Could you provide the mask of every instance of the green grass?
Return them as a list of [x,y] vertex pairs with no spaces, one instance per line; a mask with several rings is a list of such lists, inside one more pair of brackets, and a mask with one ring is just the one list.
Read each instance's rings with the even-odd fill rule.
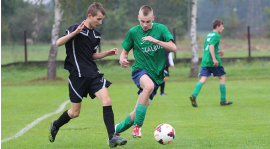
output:
[[[220,49],[226,52],[225,53],[224,57],[248,57],[248,53],[247,42],[246,40],[241,40],[221,39]],[[24,45],[1,45],[1,64],[6,64],[16,62],[25,62]],[[47,61],[50,49],[50,44],[41,44],[37,45],[28,45],[27,50],[28,48],[28,58],[27,56],[28,61]],[[270,50],[268,40],[264,39],[252,39],[251,48],[252,50],[251,55],[252,57],[265,56],[270,56]],[[177,59],[186,58],[191,58],[190,44],[189,40],[176,41],[178,49],[177,54]],[[122,51],[121,40],[117,40],[115,41],[102,41],[101,46],[101,50],[104,51],[108,50],[112,48],[118,48],[120,53],[116,56],[107,57],[104,59],[119,59],[121,51]],[[58,48],[57,60],[61,60],[61,61],[65,60],[66,55],[64,45]],[[202,58],[203,54],[202,48],[203,50],[204,38],[197,41],[199,57]],[[132,51],[129,54],[129,59],[134,59]]]
[[[157,95],[154,100],[148,108],[145,123],[142,129],[142,139],[132,139],[130,128],[120,136],[128,140],[127,145],[118,148],[145,148],[156,149],[171,148],[175,149],[182,148],[263,148],[269,148],[270,144],[269,103],[270,101],[268,97],[270,76],[269,61],[257,61],[251,62],[239,61],[235,63],[225,63],[224,66],[227,73],[226,77],[227,99],[235,102],[232,105],[223,107],[219,105],[219,83],[217,78],[210,77],[207,82],[203,87],[197,99],[198,107],[193,109],[188,98],[199,78],[189,78],[190,64],[177,64],[174,70],[170,69],[170,76],[167,81],[165,91],[169,96],[165,97]],[[38,118],[46,114],[56,111],[63,102],[69,100],[68,91],[68,81],[67,83],[68,72],[61,67],[57,67],[57,77],[63,78],[55,81],[41,81],[39,78],[46,76],[46,68],[18,66],[1,68],[1,140],[15,135],[19,131]],[[107,141],[107,135],[102,116],[102,107],[99,101],[88,97],[83,100],[81,112],[80,116],[62,127],[59,132],[54,143],[50,143],[47,137],[50,123],[50,121],[59,117],[62,113],[53,115],[43,120],[21,136],[1,144],[1,148],[18,148],[22,149],[35,148],[108,148]],[[118,66],[108,64],[99,67],[101,72],[105,73],[105,78],[114,83],[108,89],[112,101],[115,118],[116,123],[123,121],[128,114],[133,110],[138,96],[136,93],[137,89],[131,78],[131,68],[124,69]],[[176,132],[176,138],[171,144],[164,146],[157,143],[154,138],[154,128],[162,123],[167,123],[173,126]],[[65,109],[70,108],[70,104],[68,104]]]

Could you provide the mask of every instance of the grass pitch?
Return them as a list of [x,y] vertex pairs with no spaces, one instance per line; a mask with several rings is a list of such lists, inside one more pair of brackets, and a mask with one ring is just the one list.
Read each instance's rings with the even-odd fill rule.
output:
[[[219,89],[219,83],[217,78],[210,77],[207,82],[202,88],[197,100],[198,106],[197,108],[192,107],[189,98],[199,78],[188,78],[190,68],[188,64],[177,64],[174,70],[170,69],[170,76],[166,82],[165,91],[169,96],[165,97],[157,95],[154,100],[148,108],[142,131],[142,139],[133,139],[131,133],[131,128],[120,135],[129,141],[126,145],[118,148],[148,148],[152,149],[163,148],[170,148],[174,149],[185,148],[269,148],[270,144],[269,101],[270,62],[264,61],[249,62],[239,62],[231,64],[225,64],[226,77],[227,99],[235,102],[229,106],[220,106],[219,101],[220,96]],[[57,71],[58,76],[62,78],[55,81],[42,81],[40,78],[46,75],[46,68],[32,68],[21,66],[13,67],[2,68],[1,81],[1,139],[10,138],[36,119],[45,115],[56,111],[63,102],[69,100],[68,93],[67,71],[59,67]],[[108,148],[107,141],[107,132],[103,121],[102,106],[97,99],[92,100],[88,97],[83,100],[81,112],[80,116],[62,127],[58,133],[54,143],[50,143],[48,139],[48,134],[51,120],[56,119],[61,115],[64,110],[43,120],[22,135],[17,138],[1,143],[1,148],[18,148],[22,149],[37,148],[53,148]],[[112,103],[115,119],[115,123],[122,122],[125,118],[134,108],[138,95],[136,94],[137,89],[131,78],[131,68],[124,69],[119,66],[100,66],[100,70],[105,73],[105,78],[114,83],[108,88]],[[154,128],[162,123],[167,123],[173,126],[176,132],[176,138],[171,144],[163,146],[157,143],[154,138]],[[71,104],[67,104],[65,109],[69,109]]]

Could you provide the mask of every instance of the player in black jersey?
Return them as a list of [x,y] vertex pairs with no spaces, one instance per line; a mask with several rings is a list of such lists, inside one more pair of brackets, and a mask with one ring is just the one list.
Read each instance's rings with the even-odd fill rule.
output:
[[171,66],[172,69],[174,69],[174,64],[172,56],[172,53],[166,50],[165,51],[165,65],[164,70],[165,76],[164,81],[161,85],[160,83],[160,95],[163,96],[168,96],[168,95],[164,93],[165,85],[165,83],[167,79],[169,76],[169,67]]
[[54,142],[57,133],[60,127],[69,122],[70,119],[78,117],[81,109],[81,104],[83,97],[87,97],[87,93],[93,100],[96,96],[99,99],[103,107],[103,116],[104,122],[106,126],[109,138],[109,145],[111,148],[120,145],[125,145],[127,141],[114,134],[115,130],[114,125],[114,114],[112,110],[111,101],[108,92],[107,88],[112,84],[102,76],[104,75],[100,73],[94,60],[99,59],[104,57],[118,54],[118,49],[114,48],[108,51],[100,53],[96,53],[96,51],[100,42],[100,32],[95,28],[102,24],[102,21],[105,16],[105,10],[100,3],[94,3],[89,6],[87,13],[87,19],[80,24],[76,24],[72,25],[66,30],[66,34],[62,37],[57,40],[56,44],[59,46],[65,44],[66,50],[67,55],[65,61],[64,68],[68,70],[70,74],[68,79],[69,83],[69,95],[71,103],[71,109],[67,110],[56,120],[52,121],[49,134],[49,138],[50,142]]

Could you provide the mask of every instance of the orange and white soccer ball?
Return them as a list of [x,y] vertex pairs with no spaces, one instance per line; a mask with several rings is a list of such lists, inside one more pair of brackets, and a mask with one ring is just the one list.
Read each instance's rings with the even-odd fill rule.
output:
[[167,124],[159,124],[161,125],[157,126],[154,132],[154,136],[157,142],[163,145],[169,144],[170,143],[174,140],[175,136],[175,131],[173,127],[171,125]]

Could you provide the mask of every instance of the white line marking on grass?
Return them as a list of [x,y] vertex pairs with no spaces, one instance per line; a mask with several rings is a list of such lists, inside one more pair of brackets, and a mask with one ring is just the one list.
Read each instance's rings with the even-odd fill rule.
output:
[[52,113],[47,114],[37,119],[31,123],[21,130],[16,134],[13,136],[12,137],[1,140],[1,143],[8,141],[12,139],[14,139],[20,136],[26,132],[41,121],[50,116],[55,114],[59,113],[65,108],[66,104],[70,102],[70,100],[69,100],[65,102],[60,105],[59,109]]

